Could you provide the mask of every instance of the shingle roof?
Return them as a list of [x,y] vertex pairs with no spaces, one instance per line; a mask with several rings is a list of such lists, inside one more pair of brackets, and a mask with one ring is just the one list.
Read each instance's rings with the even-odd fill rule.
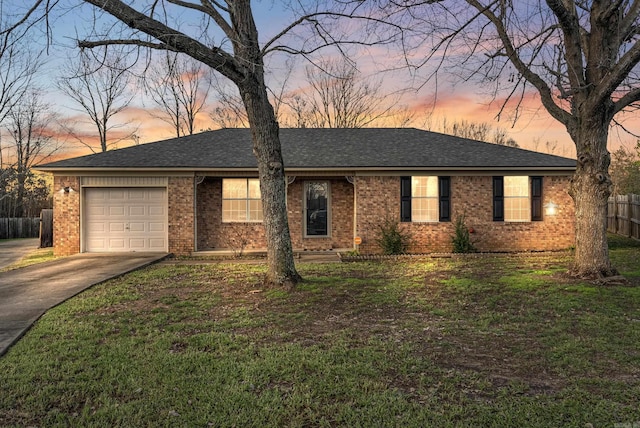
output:
[[[561,157],[471,140],[412,128],[302,129],[287,128],[279,130],[285,167],[289,169],[392,169],[459,168],[482,169],[497,168],[570,169],[575,168],[575,160]],[[201,170],[224,168],[251,169],[256,167],[256,160],[252,152],[250,129],[223,129],[85,156],[40,165],[38,169],[51,172],[60,169],[160,169],[171,168]]]

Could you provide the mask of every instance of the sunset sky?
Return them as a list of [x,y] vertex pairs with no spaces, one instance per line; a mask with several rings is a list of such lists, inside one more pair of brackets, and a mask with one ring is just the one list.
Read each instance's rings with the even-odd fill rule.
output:
[[[438,129],[438,124],[445,119],[450,122],[463,119],[474,122],[487,122],[493,127],[502,128],[524,148],[547,152],[550,146],[555,146],[554,154],[570,157],[575,156],[575,148],[563,126],[551,118],[541,106],[536,93],[528,94],[521,103],[521,117],[513,124],[514,103],[508,104],[502,114],[500,122],[495,121],[501,105],[501,100],[492,100],[479,92],[477,83],[465,83],[447,79],[446,74],[441,73],[436,84],[435,80],[425,81],[423,77],[429,74],[428,66],[411,76],[404,70],[379,75],[380,70],[387,68],[385,63],[387,59],[398,60],[382,50],[370,49],[358,60],[358,67],[363,75],[383,78],[383,85],[389,92],[411,86],[418,87],[404,93],[400,102],[414,113],[413,127]],[[55,87],[54,81],[60,74],[60,67],[74,47],[76,39],[90,33],[94,22],[93,8],[73,0],[62,0],[63,7],[51,21],[52,33],[52,43],[45,58],[47,70],[38,78],[47,90],[47,100],[53,104],[54,110],[73,122],[82,120],[83,114],[73,102],[61,94]],[[155,107],[141,96],[137,96],[131,106],[113,121],[140,124],[137,133],[142,143],[174,137],[174,133],[169,125],[149,113]],[[288,12],[280,8],[280,3],[270,1],[254,2],[254,13],[262,41],[267,40],[287,25],[290,20]],[[289,91],[305,90],[304,71],[306,63],[300,58],[296,63],[293,76],[287,86]],[[633,137],[613,131],[611,135],[610,150],[617,148],[621,143],[629,146],[636,143]],[[270,59],[270,80],[284,72],[283,58]],[[65,156],[87,154],[91,152],[69,141]],[[199,116],[197,130],[215,127],[205,112]],[[19,11],[28,2],[2,1],[5,10],[12,5]],[[184,24],[193,22],[193,16],[187,13],[178,17]],[[635,116],[629,114],[625,120],[635,126],[638,122]],[[100,26],[108,25],[110,19],[98,17]],[[119,148],[131,144],[131,140],[119,143]],[[92,127],[80,127],[88,133],[94,132]],[[208,104],[210,109],[216,104],[213,98]],[[43,42],[42,34],[37,40]]]

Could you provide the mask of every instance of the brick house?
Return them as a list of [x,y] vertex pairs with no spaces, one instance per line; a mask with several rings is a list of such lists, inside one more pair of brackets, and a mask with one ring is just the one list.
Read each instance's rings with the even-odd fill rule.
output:
[[[280,134],[287,178],[287,207],[293,246],[295,251],[346,250],[358,247],[361,253],[381,252],[376,242],[379,225],[387,218],[397,219],[413,236],[412,253],[449,252],[456,218],[464,212],[476,246],[480,251],[528,251],[566,249],[574,244],[574,206],[567,191],[575,166],[575,160],[414,129],[378,129],[282,129]],[[58,255],[92,252],[162,251],[187,256],[195,252],[239,249],[260,250],[266,247],[256,163],[248,129],[224,129],[40,165],[37,169],[54,174],[54,252]]]

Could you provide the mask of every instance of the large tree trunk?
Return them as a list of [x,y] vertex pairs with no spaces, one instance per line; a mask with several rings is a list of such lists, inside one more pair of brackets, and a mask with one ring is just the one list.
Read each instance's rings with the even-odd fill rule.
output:
[[295,268],[286,207],[286,187],[278,124],[276,120],[273,108],[268,99],[267,90],[264,78],[264,64],[258,41],[258,33],[252,13],[250,0],[235,1],[230,8],[230,17],[235,31],[238,37],[232,40],[235,56],[247,64],[242,78],[233,80],[238,88],[245,107],[252,135],[253,152],[257,160],[260,182],[268,256],[268,269],[266,281],[268,283],[293,287],[301,278]]
[[252,137],[254,154],[257,158],[263,207],[265,232],[267,241],[268,261],[267,283],[282,285],[294,286],[301,278],[295,268],[286,208],[286,190],[284,168],[279,137],[279,128],[271,105],[268,100],[266,89],[257,79],[249,78],[239,87],[248,115]]
[[598,278],[610,276],[617,274],[610,263],[606,231],[607,213],[607,202],[611,192],[611,181],[608,171],[610,156],[607,149],[608,129],[608,123],[606,119],[606,113],[591,115],[589,120],[584,122],[576,129],[569,131],[577,146],[577,168],[571,184],[570,193],[575,203],[576,225],[576,247],[574,263],[571,273],[582,278]]

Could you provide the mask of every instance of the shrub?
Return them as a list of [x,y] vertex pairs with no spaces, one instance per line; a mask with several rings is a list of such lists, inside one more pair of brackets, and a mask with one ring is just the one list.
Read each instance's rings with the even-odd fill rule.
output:
[[379,227],[380,236],[376,240],[385,255],[394,255],[406,253],[411,243],[411,237],[410,233],[402,229],[398,221],[388,218]]
[[233,252],[235,258],[242,258],[245,248],[249,244],[252,231],[246,224],[237,223],[230,223],[226,229],[226,244]]
[[469,253],[477,251],[470,238],[470,233],[465,221],[465,215],[463,214],[457,216],[455,224],[455,233],[452,238],[453,250],[454,253]]

